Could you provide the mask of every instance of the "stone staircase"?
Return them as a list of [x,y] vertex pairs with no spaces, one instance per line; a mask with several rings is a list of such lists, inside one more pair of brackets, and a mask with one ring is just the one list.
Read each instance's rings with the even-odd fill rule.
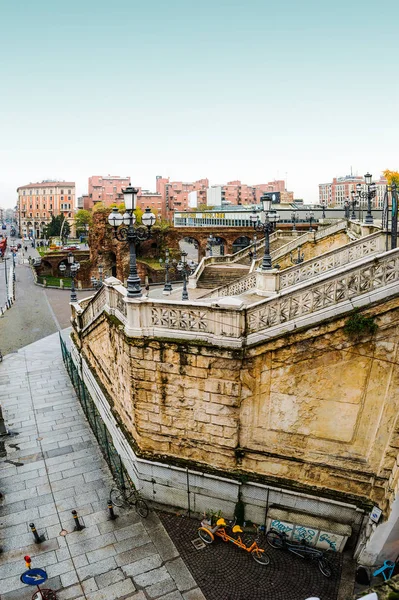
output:
[[205,267],[197,283],[197,288],[211,289],[230,284],[245,275],[249,272],[250,265],[232,264],[234,265],[213,265]]

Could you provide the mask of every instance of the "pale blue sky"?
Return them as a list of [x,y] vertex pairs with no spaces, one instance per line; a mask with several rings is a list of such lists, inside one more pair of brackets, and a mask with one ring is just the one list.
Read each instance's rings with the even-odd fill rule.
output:
[[309,202],[318,200],[318,183],[350,172],[379,174],[384,168],[399,169],[398,82],[398,42],[399,3],[395,0],[376,2],[369,0],[262,0],[171,0],[167,1],[105,0],[0,0],[0,206],[14,206],[17,186],[50,178],[76,180],[78,196],[87,191],[87,177],[96,174],[130,175],[136,185],[154,190],[156,174],[187,181],[208,177],[212,185],[237,178],[250,185],[288,176],[288,188]]

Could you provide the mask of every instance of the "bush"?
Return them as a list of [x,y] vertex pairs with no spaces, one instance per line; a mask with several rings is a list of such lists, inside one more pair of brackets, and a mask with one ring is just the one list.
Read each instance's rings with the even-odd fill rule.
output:
[[374,317],[367,317],[359,312],[359,308],[356,308],[346,322],[344,328],[344,332],[349,336],[357,336],[357,337],[368,334],[373,335],[377,331],[378,327],[374,320]]

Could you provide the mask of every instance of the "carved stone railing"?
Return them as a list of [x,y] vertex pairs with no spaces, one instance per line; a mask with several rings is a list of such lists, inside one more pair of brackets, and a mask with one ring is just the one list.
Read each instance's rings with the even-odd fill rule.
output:
[[347,265],[368,255],[384,251],[386,238],[382,232],[378,232],[334,250],[294,266],[286,269],[279,274],[279,290],[284,289],[291,286],[342,266]]
[[[257,343],[263,340],[309,324],[314,324],[352,309],[355,305],[362,306],[399,294],[399,248],[381,254],[364,257],[354,265],[349,265],[331,273],[323,273],[315,280],[304,282],[294,289],[289,288],[276,295],[246,307],[238,298],[221,299],[210,304],[202,301],[180,302],[144,298],[128,299],[120,284],[112,286],[106,283],[80,315],[83,330],[91,324],[103,310],[111,314],[116,314],[125,328],[126,335],[134,337],[160,337],[201,341],[227,347],[240,347]],[[126,316],[122,305],[126,306]]]
[[[331,317],[351,308],[355,305],[368,305],[375,300],[384,299],[399,292],[399,250],[395,249],[380,255],[369,256],[355,266],[348,266],[333,274],[325,274],[316,281],[306,282],[299,288],[292,290],[288,289],[269,299],[247,309],[248,343],[254,343],[263,337],[258,334],[275,329],[281,333],[299,326],[315,322],[321,319],[308,318],[315,313],[322,313],[324,318]],[[290,327],[283,328],[290,322]]]

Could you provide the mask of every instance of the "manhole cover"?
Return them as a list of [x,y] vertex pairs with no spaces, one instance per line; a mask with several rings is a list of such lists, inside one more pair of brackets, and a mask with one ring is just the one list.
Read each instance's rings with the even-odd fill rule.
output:
[[191,541],[191,542],[196,549],[199,550],[205,548],[206,544],[199,538],[197,538]]

